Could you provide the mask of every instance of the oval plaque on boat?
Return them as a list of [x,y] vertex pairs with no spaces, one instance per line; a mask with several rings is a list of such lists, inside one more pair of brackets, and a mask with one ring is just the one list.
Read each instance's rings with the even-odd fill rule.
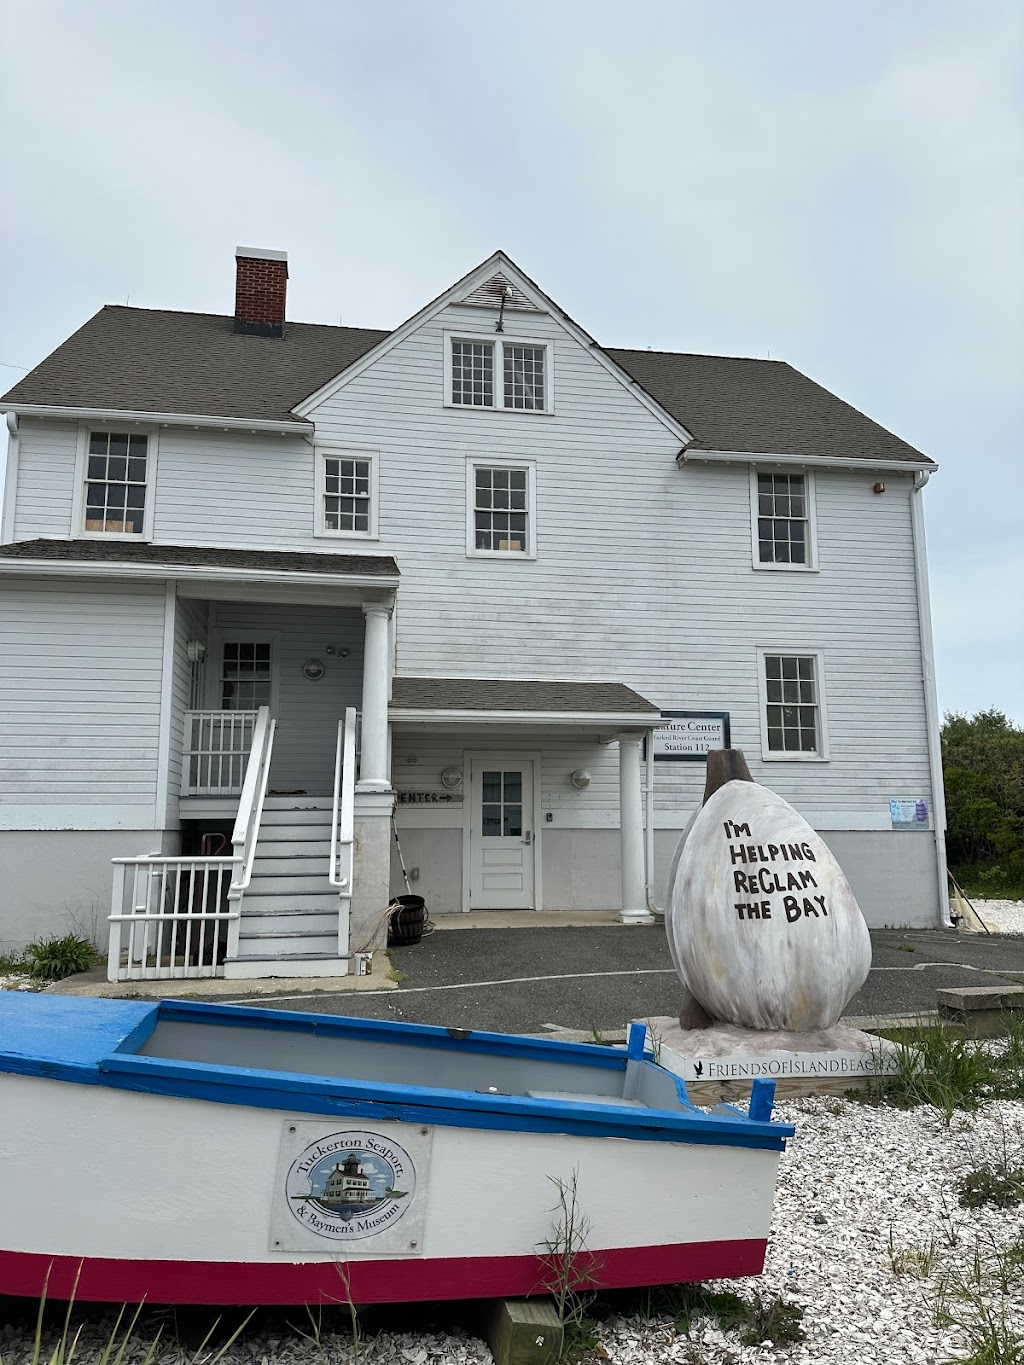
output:
[[416,1200],[417,1186],[422,1184],[429,1152],[429,1135],[416,1128],[399,1143],[389,1134],[358,1128],[324,1132],[320,1124],[287,1124],[282,1148],[283,1192],[287,1213],[283,1221],[278,1210],[273,1220],[272,1243],[273,1249],[295,1249],[330,1243],[368,1243],[366,1250],[392,1248],[416,1252],[421,1242],[421,1200]]

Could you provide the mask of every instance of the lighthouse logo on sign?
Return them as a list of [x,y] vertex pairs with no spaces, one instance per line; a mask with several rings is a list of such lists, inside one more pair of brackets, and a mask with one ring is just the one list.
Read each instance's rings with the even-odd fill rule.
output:
[[416,1168],[407,1151],[397,1143],[375,1132],[350,1130],[325,1136],[307,1146],[290,1165],[285,1182],[287,1203],[292,1216],[311,1232],[340,1242],[355,1241],[374,1236],[396,1226],[411,1205],[416,1185]]

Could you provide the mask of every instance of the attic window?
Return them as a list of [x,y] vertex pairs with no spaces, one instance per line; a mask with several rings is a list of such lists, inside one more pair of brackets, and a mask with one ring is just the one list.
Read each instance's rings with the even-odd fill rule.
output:
[[481,408],[501,408],[520,411],[550,411],[550,361],[548,344],[508,338],[482,339],[449,337],[446,359],[446,381],[447,401],[451,406]]

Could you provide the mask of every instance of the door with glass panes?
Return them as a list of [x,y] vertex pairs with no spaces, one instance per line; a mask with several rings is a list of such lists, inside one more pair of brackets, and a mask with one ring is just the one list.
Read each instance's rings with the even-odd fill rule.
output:
[[206,670],[207,704],[211,710],[254,711],[265,705],[275,710],[276,697],[275,640],[271,634],[212,632]]
[[472,756],[469,760],[468,809],[466,823],[469,845],[469,874],[468,905],[470,909],[533,909],[535,884],[534,767],[532,760],[521,760],[511,756]]

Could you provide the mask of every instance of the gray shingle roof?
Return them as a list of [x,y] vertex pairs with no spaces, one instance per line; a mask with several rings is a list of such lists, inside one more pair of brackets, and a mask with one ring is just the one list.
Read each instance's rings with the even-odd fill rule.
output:
[[[291,410],[389,335],[387,331],[288,322],[282,339],[236,334],[229,316],[107,306],[4,395],[2,402],[234,418],[295,423]],[[606,348],[605,352],[695,436],[689,451],[712,450],[922,463],[927,457],[787,364],[776,361]]]
[[396,677],[393,681],[392,711],[423,710],[536,712],[635,715],[649,719],[660,715],[659,708],[625,685],[616,682],[504,680],[461,678]]
[[281,339],[235,333],[231,317],[107,305],[5,395],[5,402],[298,422],[290,410],[387,336],[385,331],[289,322]]
[[655,400],[695,436],[687,451],[712,450],[852,459],[905,461],[909,464],[930,463],[929,458],[786,363],[780,361],[604,348]]
[[270,551],[209,547],[198,547],[90,539],[76,540],[36,539],[16,542],[0,546],[0,557],[17,559],[80,562],[134,563],[161,566],[256,570],[274,573],[313,573],[328,576],[379,576],[384,579],[400,575],[397,565],[391,556]]

